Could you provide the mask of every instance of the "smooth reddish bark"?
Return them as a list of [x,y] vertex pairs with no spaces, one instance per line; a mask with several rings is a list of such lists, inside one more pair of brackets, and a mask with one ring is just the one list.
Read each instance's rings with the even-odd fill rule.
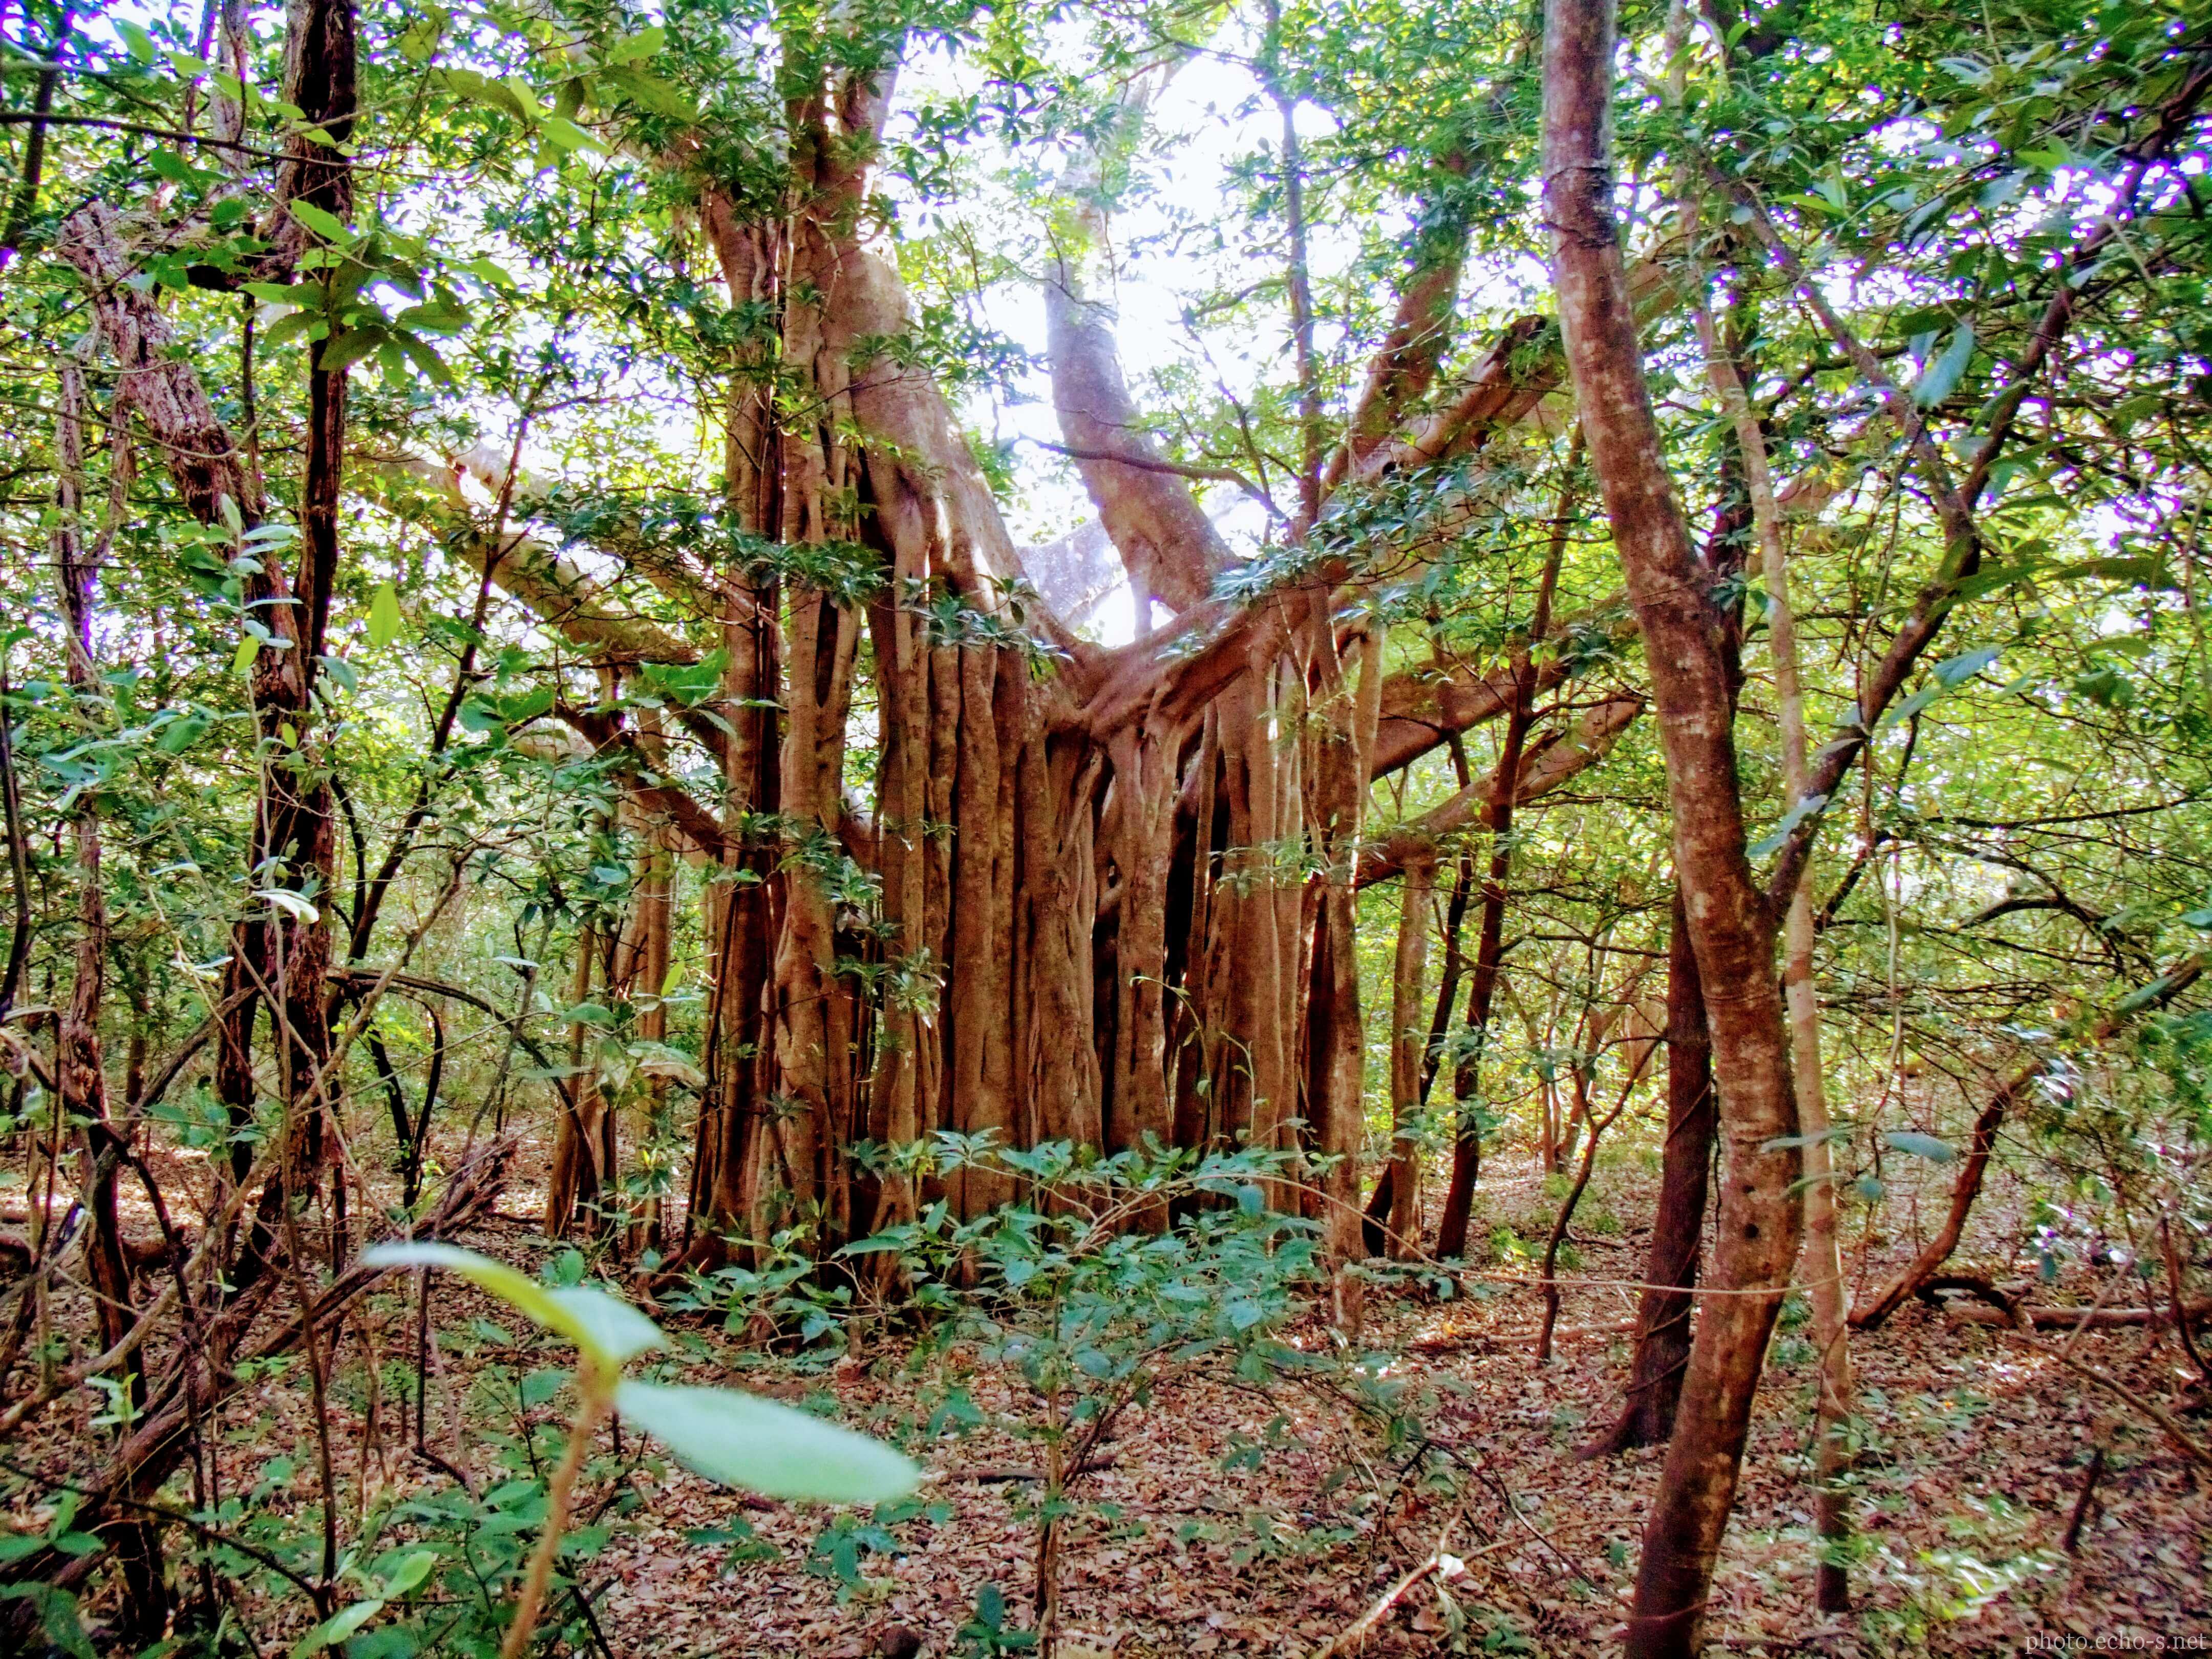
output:
[[1704,580],[1671,483],[1644,372],[1638,330],[1613,211],[1608,136],[1614,71],[1615,18],[1613,0],[1553,0],[1547,13],[1544,81],[1545,201],[1570,374],[1632,607],[1642,628],[1667,768],[1675,867],[1704,992],[1727,1158],[1714,1255],[1717,1287],[1698,1324],[1660,1488],[1646,1525],[1627,1648],[1638,1659],[1695,1655],[1700,1649],[1709,1584],[1733,1501],[1765,1349],[1796,1258],[1802,1207],[1792,1189],[1802,1161],[1788,1141],[1796,1128],[1788,1041],[1775,969],[1775,926],[1749,868],[1737,781],[1725,624]]

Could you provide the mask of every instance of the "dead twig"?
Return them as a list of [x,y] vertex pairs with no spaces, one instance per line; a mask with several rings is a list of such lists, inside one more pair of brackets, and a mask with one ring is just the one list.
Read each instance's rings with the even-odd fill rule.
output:
[[1412,1589],[1451,1561],[1455,1570],[1458,1562],[1446,1553],[1451,1529],[1448,1523],[1431,1555],[1405,1572],[1356,1621],[1314,1651],[1310,1659],[1332,1659],[1362,1641]]
[[2094,1447],[2063,1540],[2063,1549],[2069,1555],[2077,1553],[2081,1533],[2092,1505],[2094,1492],[2105,1466],[2106,1449],[2101,1442]]

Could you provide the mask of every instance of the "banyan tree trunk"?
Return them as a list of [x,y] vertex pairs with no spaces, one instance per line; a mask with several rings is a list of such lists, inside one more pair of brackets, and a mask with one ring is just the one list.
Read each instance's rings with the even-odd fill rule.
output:
[[[772,1088],[773,1055],[764,1011],[772,945],[771,847],[753,825],[780,802],[779,749],[771,711],[781,688],[781,585],[769,573],[717,572],[724,665],[718,714],[726,726],[721,760],[723,838],[705,897],[705,938],[709,941],[708,1006],[702,1064],[707,1080],[696,1129],[686,1218],[687,1255],[709,1266],[726,1260],[728,1240],[748,1233],[758,1191],[763,1097]],[[765,541],[778,534],[781,443],[772,400],[777,354],[766,331],[742,343],[735,354],[725,421],[725,500],[738,528]],[[732,305],[757,312],[776,300],[781,240],[778,224],[738,223],[727,198],[712,189],[702,191],[702,219],[721,264]]]
[[[1056,409],[1080,473],[1139,600],[1140,623],[1212,629],[1195,659],[1166,650],[1172,630],[1111,652],[1078,641],[1011,580],[1021,568],[976,463],[927,372],[886,360],[880,345],[913,325],[896,267],[871,242],[868,185],[891,74],[835,70],[791,99],[788,184],[775,200],[701,179],[699,221],[754,331],[734,346],[726,416],[727,512],[763,553],[708,586],[723,612],[723,813],[691,838],[719,866],[706,903],[709,1004],[690,1210],[690,1260],[718,1260],[726,1239],[802,1222],[823,1245],[940,1196],[967,1215],[1016,1195],[1018,1182],[986,1163],[925,1176],[926,1191],[853,1173],[854,1142],[906,1144],[945,1131],[1022,1146],[1058,1139],[1099,1146],[1254,1145],[1285,1160],[1272,1200],[1326,1218],[1336,1255],[1356,1255],[1362,1044],[1353,904],[1383,696],[1377,632],[1334,630],[1341,570],[1238,608],[1214,597],[1214,580],[1237,562],[1143,426],[1115,362],[1109,313],[1087,295],[1084,266],[1103,241],[1103,209],[1077,202],[1045,283]],[[1444,332],[1433,314],[1463,248],[1432,249],[1347,447],[1322,483],[1347,486],[1468,447],[1532,408],[1557,375],[1508,376],[1502,346],[1443,420],[1403,453],[1383,440],[1434,373]],[[1388,749],[1394,767],[1449,731],[1507,707],[1483,686],[1431,721],[1411,698]],[[872,799],[848,799],[842,747],[860,673],[872,678],[878,751]]]
[[1115,1150],[1151,1141],[1164,1148],[1173,1141],[1167,1067],[1168,895],[1178,791],[1177,744],[1147,726],[1119,734],[1113,746],[1115,835],[1113,855],[1120,877],[1112,1109],[1106,1127],[1108,1147]]
[[726,1260],[728,1239],[747,1233],[755,1194],[767,1033],[763,1014],[770,941],[770,855],[762,836],[744,828],[778,799],[775,746],[761,702],[776,690],[779,635],[772,623],[778,592],[775,583],[745,583],[732,574],[724,591],[722,716],[730,725],[722,758],[725,837],[705,892],[705,935],[711,951],[702,1066],[707,1081],[696,1133],[686,1220],[687,1253],[706,1266]]

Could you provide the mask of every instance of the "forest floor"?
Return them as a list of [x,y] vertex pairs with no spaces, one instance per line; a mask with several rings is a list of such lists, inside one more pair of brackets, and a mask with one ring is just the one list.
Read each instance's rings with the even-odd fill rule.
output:
[[[1603,1170],[1577,1219],[1579,1285],[1565,1295],[1555,1358],[1540,1364],[1532,1341],[1542,1310],[1516,1243],[1547,1231],[1554,1199],[1528,1166],[1486,1174],[1483,1220],[1495,1274],[1448,1298],[1418,1285],[1370,1292],[1366,1338],[1467,1474],[1457,1496],[1403,1473],[1409,1448],[1390,1449],[1337,1400],[1213,1376],[1176,1376],[1118,1418],[1096,1468],[1074,1484],[1060,1568],[1060,1659],[1217,1654],[1310,1655],[1353,1625],[1414,1568],[1442,1558],[1347,1650],[1388,1656],[1460,1652],[1576,1655],[1615,1651],[1661,1449],[1589,1462],[1577,1452],[1617,1412],[1643,1238],[1613,1217],[1650,1213],[1649,1173],[1627,1159]],[[1812,1611],[1807,1443],[1814,1363],[1800,1334],[1777,1340],[1716,1587],[1711,1638],[1730,1654],[1977,1654],[2030,1651],[2069,1635],[2100,1648],[2189,1652],[2212,1645],[2212,1485],[2141,1412],[2004,1332],[1915,1304],[1853,1346],[1868,1435],[1855,1504],[1867,1553],[1852,1571],[1856,1610],[1830,1618]],[[956,1655],[984,1585],[1003,1593],[1008,1628],[1028,1624],[1036,1559],[1036,1443],[988,1429],[933,1443],[918,1515],[870,1534],[821,1510],[740,1497],[628,1449],[597,1465],[582,1509],[614,1513],[612,1485],[635,1494],[582,1573],[609,1656],[814,1656]],[[828,1402],[858,1427],[921,1421],[932,1408],[891,1338],[832,1359],[767,1356],[710,1322],[668,1318],[692,1350],[686,1376]],[[491,1322],[499,1309],[450,1279],[438,1296],[444,1382],[432,1388],[431,1447],[484,1482],[501,1479],[495,1435],[456,1431],[447,1413],[472,1382],[520,1370]],[[2082,1333],[2072,1351],[2207,1437],[2209,1407],[2171,1336],[2125,1328]],[[278,1453],[307,1463],[305,1387],[258,1388],[221,1437],[225,1487],[251,1488]],[[340,1362],[330,1418],[345,1468],[359,1468],[369,1389],[358,1357]],[[401,1486],[450,1479],[409,1453],[388,1397],[374,1464]],[[474,1243],[523,1264],[545,1248],[523,1224],[487,1226]],[[2075,1554],[2061,1547],[2097,1441],[2110,1449]],[[2008,1248],[2002,1194],[1991,1194],[1982,1235],[1961,1255],[1985,1266]],[[395,1296],[382,1315],[380,1377],[411,1370],[394,1359],[412,1309]],[[979,1369],[970,1391],[981,1410],[1020,1413],[1026,1402]],[[1911,1240],[1869,1248],[1854,1271],[1872,1281]],[[2042,1289],[2039,1300],[2093,1300],[2087,1280]],[[742,1551],[696,1534],[752,1529]],[[557,1423],[559,1401],[533,1404],[533,1421]],[[1291,1340],[1328,1340],[1318,1318]]]

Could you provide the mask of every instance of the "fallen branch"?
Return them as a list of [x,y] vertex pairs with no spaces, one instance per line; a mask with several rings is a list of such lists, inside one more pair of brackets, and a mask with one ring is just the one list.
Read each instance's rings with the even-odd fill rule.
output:
[[1450,1534],[1448,1527],[1431,1555],[1401,1576],[1370,1607],[1350,1626],[1314,1651],[1310,1659],[1332,1659],[1363,1640],[1407,1594],[1431,1576],[1443,1571],[1447,1577],[1455,1577],[1461,1569],[1458,1559],[1444,1552]]
[[2191,1437],[2170,1414],[2142,1395],[2140,1392],[2099,1368],[2050,1346],[2018,1329],[2001,1328],[2006,1338],[2057,1362],[2112,1393],[2128,1407],[2140,1413],[2161,1429],[2186,1455],[2203,1468],[2212,1470],[2212,1454]]
[[[1945,1315],[1954,1321],[2017,1329],[2017,1316],[2025,1317],[2035,1328],[2075,1328],[2104,1329],[2168,1326],[2173,1322],[2173,1310],[2165,1308],[2081,1309],[2015,1304],[2013,1314],[1994,1305],[1946,1304]],[[2191,1325],[2212,1320],[2212,1299],[2190,1303],[2183,1311]]]
[[[1408,1352],[1429,1354],[1455,1352],[1486,1345],[1513,1347],[1534,1346],[1541,1341],[1540,1334],[1510,1334],[1492,1333],[1469,1333],[1416,1339],[1406,1345]],[[1633,1331],[1636,1322],[1633,1317],[1592,1324],[1558,1328],[1553,1334],[1554,1341],[1608,1337]]]
[[[2049,1068],[2048,1060],[2040,1056],[2014,1073],[1992,1096],[1978,1117],[1967,1152],[1956,1178],[1948,1213],[1936,1235],[1910,1264],[1869,1301],[1852,1310],[1848,1321],[1852,1329],[1874,1330],[1939,1273],[1958,1245],[1990,1163],[1998,1132],[2009,1112],[2026,1098],[2028,1090]],[[2197,956],[2191,956],[2151,983],[2124,998],[2094,1024],[2087,1033],[2087,1046],[2100,1045],[2118,1033],[2138,1012],[2164,1006],[2202,977],[2204,963]]]
[[[1043,1470],[1018,1466],[989,1466],[973,1469],[951,1472],[950,1478],[957,1480],[982,1484],[1002,1482],[1040,1482],[1047,1478]],[[1118,1455],[1109,1455],[1100,1457],[1087,1458],[1063,1476],[1063,1480],[1070,1480],[1097,1471],[1118,1467]]]
[[2096,1486],[2103,1472],[2106,1455],[2104,1445],[2100,1443],[2094,1447],[2063,1540],[2063,1547],[2069,1556],[2077,1553],[2081,1531],[2089,1513]]

